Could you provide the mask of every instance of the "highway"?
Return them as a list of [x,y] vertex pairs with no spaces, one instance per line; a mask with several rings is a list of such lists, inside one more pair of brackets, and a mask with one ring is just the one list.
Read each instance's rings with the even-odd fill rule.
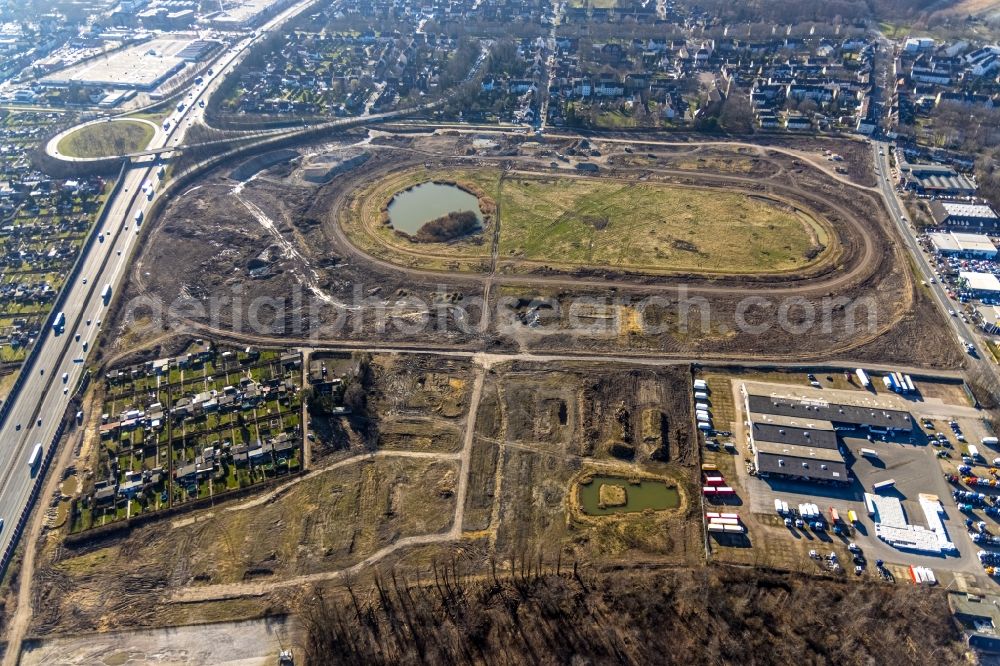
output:
[[[124,173],[118,194],[108,201],[104,227],[93,229],[89,245],[85,244],[80,257],[78,274],[64,285],[65,330],[58,335],[50,329],[40,331],[34,364],[24,367],[21,387],[8,397],[8,412],[0,427],[0,448],[4,463],[0,469],[0,519],[4,520],[0,538],[0,552],[4,553],[3,568],[8,564],[19,534],[16,528],[20,518],[30,509],[36,479],[44,470],[41,466],[29,467],[29,459],[38,442],[47,450],[56,436],[72,392],[83,376],[87,357],[105,321],[106,306],[100,293],[109,284],[115,294],[120,290],[139,237],[136,215],[141,212],[145,216],[162,189],[155,157],[133,163]],[[202,119],[205,111],[197,102],[205,101],[254,41],[313,4],[314,0],[306,0],[290,7],[272,19],[252,36],[243,38],[220,54],[212,64],[213,72],[186,97],[184,109],[172,114],[170,127],[158,129],[150,145],[155,148],[180,143],[188,127]]]

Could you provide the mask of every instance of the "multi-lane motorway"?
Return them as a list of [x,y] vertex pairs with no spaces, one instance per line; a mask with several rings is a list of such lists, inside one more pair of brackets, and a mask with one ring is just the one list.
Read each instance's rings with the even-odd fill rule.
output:
[[[0,537],[0,553],[4,553],[3,567],[19,535],[16,528],[20,518],[30,507],[39,467],[29,467],[29,459],[38,442],[47,448],[55,437],[70,400],[70,395],[84,373],[86,358],[103,326],[108,325],[105,315],[107,307],[101,293],[107,284],[116,293],[126,275],[130,257],[136,246],[140,229],[135,217],[142,211],[144,217],[164,185],[159,178],[156,157],[150,157],[126,170],[116,195],[108,202],[104,225],[93,230],[90,245],[85,245],[79,261],[80,270],[64,287],[65,328],[60,335],[50,329],[41,331],[34,363],[24,369],[25,374],[17,390],[8,397],[7,415],[0,427],[0,517],[4,522]],[[314,0],[306,0],[290,7],[270,21],[252,36],[244,38],[220,54],[212,64],[212,72],[184,98],[184,109],[171,115],[169,127],[156,131],[151,146],[155,148],[180,144],[188,127],[202,118],[204,110],[201,105],[254,41],[311,5]]]

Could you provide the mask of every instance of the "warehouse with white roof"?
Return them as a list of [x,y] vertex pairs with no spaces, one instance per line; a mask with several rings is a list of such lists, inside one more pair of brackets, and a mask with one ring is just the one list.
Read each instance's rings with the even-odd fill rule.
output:
[[995,212],[987,205],[953,201],[932,200],[929,206],[935,225],[943,227],[966,229],[996,229],[1000,220]]
[[971,292],[978,297],[994,297],[1000,295],[1000,279],[995,275],[991,273],[971,272],[963,271],[959,273],[960,282],[963,284],[965,290]]
[[997,257],[997,248],[987,235],[949,231],[928,234],[928,237],[936,252],[944,256],[953,256],[965,258],[990,259]]

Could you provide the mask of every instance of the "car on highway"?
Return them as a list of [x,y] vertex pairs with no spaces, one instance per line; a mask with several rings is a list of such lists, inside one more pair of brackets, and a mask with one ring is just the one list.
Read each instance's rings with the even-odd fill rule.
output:
[[953,317],[957,316],[957,312],[955,310],[951,309],[949,309],[949,315]]
[[83,278],[82,280],[82,284],[86,285],[88,280],[86,279],[88,278]]

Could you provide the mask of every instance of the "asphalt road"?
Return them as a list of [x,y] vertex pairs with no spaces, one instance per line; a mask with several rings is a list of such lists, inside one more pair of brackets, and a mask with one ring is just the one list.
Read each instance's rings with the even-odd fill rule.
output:
[[[976,346],[978,358],[970,358],[970,362],[988,363],[989,352],[982,349],[971,326],[955,316],[950,316],[949,311],[955,311],[956,304],[951,301],[942,285],[937,281],[932,267],[917,240],[909,219],[897,195],[892,182],[889,160],[889,143],[872,141],[873,156],[878,184],[889,211],[895,222],[905,243],[913,256],[919,274],[918,278],[928,283],[927,287],[944,312],[946,319],[960,344],[970,343]],[[933,278],[936,283],[930,283]]]
[[[100,294],[106,285],[111,285],[114,294],[119,291],[139,236],[136,215],[140,212],[145,216],[161,188],[157,173],[159,166],[154,157],[136,163],[126,172],[120,193],[106,205],[110,207],[102,229],[93,229],[92,234],[103,234],[103,240],[95,241],[81,257],[79,278],[63,287],[67,292],[63,309],[66,318],[65,331],[58,335],[52,330],[41,331],[37,360],[19,391],[9,396],[10,410],[6,419],[0,426],[0,453],[3,463],[0,473],[0,518],[5,522],[0,537],[0,552],[6,552],[9,545],[19,537],[14,528],[19,518],[29,503],[39,469],[29,467],[28,462],[37,442],[48,448],[68,407],[70,395],[83,376],[86,358],[104,322],[106,307]],[[198,106],[199,100],[205,100],[255,40],[312,4],[313,0],[306,0],[285,10],[252,35],[242,39],[219,55],[213,63],[213,72],[186,97],[184,109],[171,115],[171,124],[167,130],[159,129],[153,139],[153,148],[179,144],[189,126],[202,120],[204,109]],[[142,189],[149,184],[157,186],[149,196]]]

